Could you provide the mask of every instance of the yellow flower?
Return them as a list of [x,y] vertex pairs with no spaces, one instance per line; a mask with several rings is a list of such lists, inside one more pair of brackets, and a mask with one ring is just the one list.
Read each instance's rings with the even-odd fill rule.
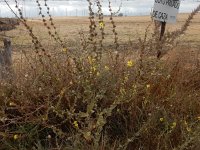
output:
[[42,121],[47,121],[48,119],[48,115],[45,115],[42,119]]
[[150,84],[148,84],[147,83],[146,88],[150,88]]
[[88,56],[88,60],[89,64],[93,64],[95,61],[95,59],[90,56]]
[[63,52],[67,53],[66,52],[68,51],[67,48],[63,48],[62,51]]
[[105,25],[103,21],[102,21],[100,23],[99,21],[99,26],[102,30],[105,26]]
[[178,124],[175,122],[173,122],[172,125],[175,126]]
[[13,137],[14,140],[17,140],[19,137],[16,133]]
[[104,70],[107,70],[108,72],[109,68],[108,66],[103,67],[106,69]]
[[92,73],[97,71],[97,68],[94,66],[93,66],[89,69],[91,69],[90,73],[92,74]]
[[129,77],[127,75],[124,80],[125,80],[126,83],[129,79]]
[[187,127],[186,130],[189,132],[191,132],[191,128]]
[[170,75],[168,75],[167,78],[168,79],[172,76]]
[[79,128],[78,122],[76,121],[74,121],[73,125],[75,126],[73,127]]
[[187,121],[184,121],[184,125],[185,125],[187,131],[190,132],[191,132],[191,128],[187,126],[189,125],[188,124]]
[[197,118],[200,122],[200,116],[199,116]]
[[171,126],[171,128],[175,128],[176,126],[176,122],[173,122]]
[[84,132],[83,136],[87,141],[91,141],[92,137],[92,135],[90,131],[85,133]]
[[160,118],[160,122],[163,122],[164,120],[164,118]]
[[188,124],[187,121],[184,121],[184,123],[187,127]]
[[17,105],[13,102],[11,102],[10,101],[9,106],[13,106],[13,107]]
[[132,67],[134,64],[132,60],[129,60],[127,63],[127,65],[128,67]]

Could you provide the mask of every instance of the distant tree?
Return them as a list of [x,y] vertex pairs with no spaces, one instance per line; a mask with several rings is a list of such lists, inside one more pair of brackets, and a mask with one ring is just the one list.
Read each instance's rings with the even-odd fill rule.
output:
[[123,15],[123,13],[119,13],[118,16],[122,17]]

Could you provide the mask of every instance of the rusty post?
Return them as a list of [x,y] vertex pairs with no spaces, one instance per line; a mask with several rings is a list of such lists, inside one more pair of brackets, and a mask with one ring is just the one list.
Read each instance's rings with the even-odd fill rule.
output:
[[162,40],[162,39],[164,35],[166,26],[166,22],[161,22],[161,28],[159,42],[160,42],[159,46],[160,45],[158,50],[157,53],[157,58],[159,59],[161,57],[162,51],[161,53],[162,45],[161,47],[162,43],[161,44]]
[[161,22],[161,28],[160,37],[160,41],[161,41],[163,36],[164,36],[166,26],[166,22]]

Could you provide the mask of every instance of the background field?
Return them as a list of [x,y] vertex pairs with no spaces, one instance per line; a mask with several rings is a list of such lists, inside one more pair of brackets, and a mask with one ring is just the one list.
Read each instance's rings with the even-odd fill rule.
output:
[[[131,42],[133,43],[131,48],[133,51],[138,49],[137,43],[138,39],[144,37],[145,31],[149,27],[148,32],[151,33],[154,25],[152,19],[148,16],[135,16],[133,17],[114,17],[115,22],[117,26],[117,31],[120,45],[126,45],[127,42]],[[84,33],[86,37],[89,32],[89,21],[88,17],[58,17],[54,19],[55,25],[59,34],[61,38],[64,42],[68,50],[72,50],[77,49],[80,45],[80,33]],[[178,44],[181,48],[183,53],[188,55],[188,60],[194,59],[190,57],[199,57],[200,41],[200,14],[197,14],[193,20],[191,24],[185,34],[181,36]],[[18,29],[7,32],[6,31],[6,35],[12,37],[13,51],[14,53],[13,58],[18,58],[18,57],[22,50],[24,50],[27,52],[33,52],[31,38],[28,33],[28,32],[22,24],[16,28]],[[54,51],[56,48],[57,53],[63,49],[57,44],[56,44],[54,40],[48,36],[48,31],[44,28],[43,23],[41,19],[32,19],[28,20],[28,24],[33,28],[34,34],[38,36],[41,42],[47,50]],[[103,43],[105,48],[109,48],[113,43],[113,39],[112,26],[108,17],[104,17],[105,25],[105,39]],[[173,31],[181,28],[184,22],[187,18],[189,14],[179,14],[177,24],[167,24],[166,31]]]
[[[150,25],[153,27],[153,23],[150,16],[136,16],[132,17],[114,17],[117,27],[117,31],[119,39],[119,43],[122,44],[126,43],[128,41],[135,41],[145,33],[145,29]],[[57,28],[58,33],[70,48],[77,46],[77,44],[80,39],[79,32],[84,32],[87,36],[89,29],[89,21],[88,17],[59,17],[54,18],[55,24]],[[181,37],[181,41],[180,45],[186,45],[191,44],[189,45],[195,48],[198,48],[200,44],[200,35],[199,37],[200,32],[199,27],[200,29],[200,14],[197,14],[193,20],[190,26],[186,32],[185,35]],[[6,31],[6,35],[13,37],[13,41],[14,51],[15,52],[21,49],[27,49],[31,44],[31,39],[23,24],[16,28],[18,29],[7,32]],[[42,43],[46,44],[51,49],[52,45],[56,45],[55,44],[48,35],[47,31],[45,31],[42,20],[40,19],[33,19],[28,21],[28,24],[32,27],[35,34],[41,39]],[[108,17],[104,17],[106,38],[104,41],[106,46],[113,43],[112,36],[113,38],[111,24]],[[172,31],[180,28],[181,26],[187,18],[189,14],[179,14],[177,24],[167,24],[166,30]],[[150,28],[150,33],[152,28]]]

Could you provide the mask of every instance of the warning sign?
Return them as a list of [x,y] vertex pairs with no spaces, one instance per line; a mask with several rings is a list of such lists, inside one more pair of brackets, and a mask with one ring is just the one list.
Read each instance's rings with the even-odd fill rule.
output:
[[156,20],[169,23],[176,23],[176,20],[180,5],[180,0],[155,0],[153,12],[152,13],[154,20]]

